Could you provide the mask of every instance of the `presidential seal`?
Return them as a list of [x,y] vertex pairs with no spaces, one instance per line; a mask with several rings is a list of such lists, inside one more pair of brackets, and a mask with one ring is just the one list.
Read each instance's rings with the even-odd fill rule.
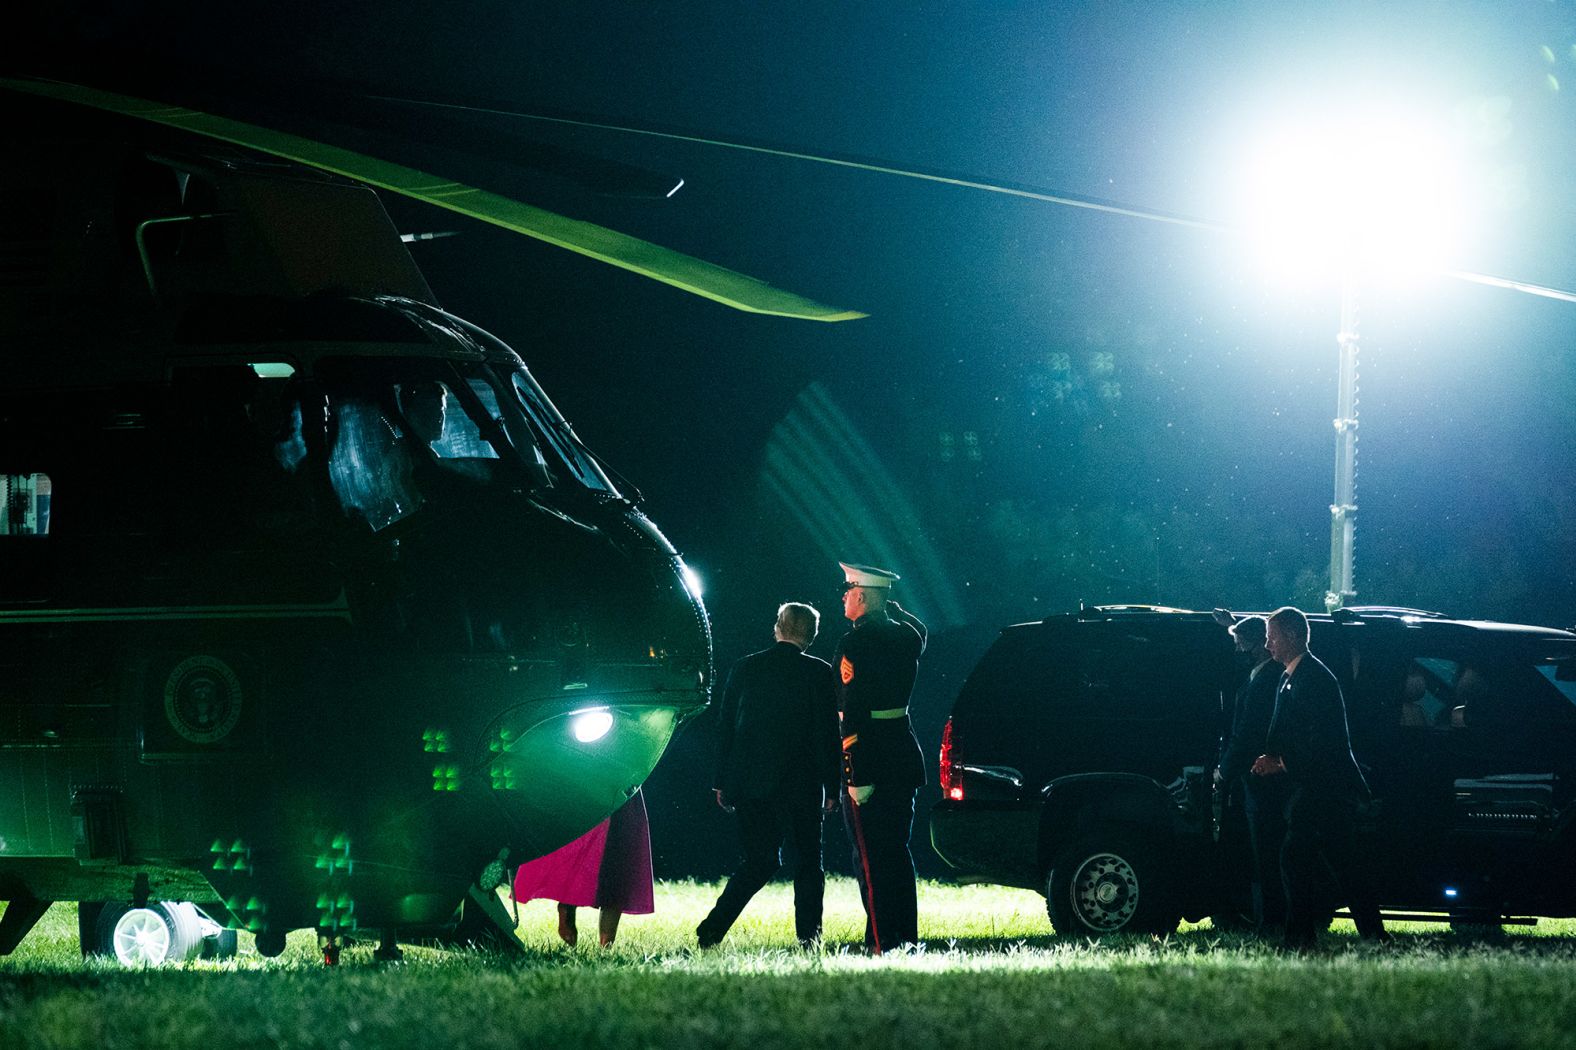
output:
[[164,686],[164,707],[168,722],[182,738],[193,743],[208,744],[221,740],[233,730],[239,719],[242,707],[242,691],[239,678],[229,666],[216,657],[197,655],[180,662],[170,673]]

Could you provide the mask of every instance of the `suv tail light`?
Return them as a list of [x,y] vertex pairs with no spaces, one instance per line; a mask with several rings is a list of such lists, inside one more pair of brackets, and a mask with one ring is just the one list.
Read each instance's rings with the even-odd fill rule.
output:
[[958,801],[964,799],[964,790],[961,773],[954,768],[952,752],[953,744],[953,720],[949,717],[943,729],[939,761],[939,780],[944,799]]

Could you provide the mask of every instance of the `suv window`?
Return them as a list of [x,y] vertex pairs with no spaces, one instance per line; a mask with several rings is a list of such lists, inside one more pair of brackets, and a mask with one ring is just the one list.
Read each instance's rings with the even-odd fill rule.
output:
[[1538,673],[1572,705],[1576,705],[1576,661],[1566,661],[1559,663],[1545,663],[1537,667]]
[[1091,714],[1146,720],[1171,718],[1218,706],[1217,694],[1203,687],[1209,683],[1195,676],[1179,677],[1174,673],[1181,661],[1198,661],[1201,654],[1183,651],[1175,644],[1158,643],[1147,637],[1123,634],[1084,651],[1080,669],[1083,698]]
[[1077,654],[1066,642],[1036,626],[1008,629],[998,638],[970,675],[960,693],[955,709],[956,713],[976,723],[1020,716],[1046,708],[1065,709],[1078,697],[1076,665]]
[[1458,661],[1437,657],[1420,657],[1411,661],[1406,670],[1399,703],[1396,708],[1398,724],[1411,728],[1450,725],[1451,713],[1457,703],[1455,696],[1456,683],[1462,679],[1462,664]]
[[1569,726],[1576,723],[1576,711],[1563,694],[1531,661],[1523,663],[1485,664],[1480,667],[1465,663],[1456,684],[1456,700],[1466,726],[1508,727],[1517,732],[1537,731],[1537,727]]
[[1506,653],[1493,658],[1463,653],[1424,653],[1412,657],[1380,703],[1386,718],[1407,730],[1434,729],[1457,730],[1469,727],[1513,727],[1519,732],[1532,725],[1568,724],[1576,722],[1576,702],[1572,698],[1576,683],[1557,681],[1556,665],[1512,658]]

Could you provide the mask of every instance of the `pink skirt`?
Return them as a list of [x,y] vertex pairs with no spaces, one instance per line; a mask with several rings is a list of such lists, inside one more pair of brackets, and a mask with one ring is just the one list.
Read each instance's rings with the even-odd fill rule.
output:
[[606,908],[630,914],[651,914],[654,910],[653,877],[648,820],[642,794],[637,791],[618,811],[584,835],[549,854],[520,866],[516,874],[513,889],[514,900],[551,899],[570,906]]

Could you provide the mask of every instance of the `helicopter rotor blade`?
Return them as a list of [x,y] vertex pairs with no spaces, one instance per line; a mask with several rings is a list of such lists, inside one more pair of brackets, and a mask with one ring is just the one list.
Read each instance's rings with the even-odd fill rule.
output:
[[528,121],[600,130],[754,153],[935,183],[961,188],[1012,196],[1064,206],[1098,211],[1151,221],[1180,225],[1215,232],[1230,232],[1229,226],[1206,220],[1127,205],[1119,202],[999,181],[988,181],[962,175],[896,167],[869,159],[802,152],[775,146],[704,137],[662,130],[604,123],[577,118],[539,114],[477,104],[467,104],[373,94],[364,96],[375,101],[441,109],[464,113],[511,117]]
[[[1007,195],[1061,206],[1092,210],[1152,222],[1184,226],[1216,233],[1243,233],[1240,228],[1224,223],[1158,211],[1124,203],[1034,187],[931,171],[902,168],[864,159],[810,153],[773,146],[690,135],[672,131],[613,124],[572,117],[532,113],[500,107],[381,95],[368,95],[380,101],[516,118],[522,120],[650,137],[855,169],[877,174],[931,182],[978,191]],[[1540,297],[1576,303],[1576,293],[1509,278],[1461,270],[1441,270],[1441,277],[1519,292]]]
[[[321,76],[268,85],[266,92],[218,67],[185,62],[137,71],[131,79],[119,79],[112,87],[123,94],[157,99],[199,111],[216,114],[416,167],[432,164],[448,172],[458,162],[459,179],[509,196],[535,200],[543,191],[562,191],[629,200],[670,199],[684,181],[676,175],[549,142],[515,128],[503,128],[485,114],[454,111],[435,121],[429,111],[376,98],[351,83]],[[85,71],[80,77],[52,77],[93,86],[107,86]]]
[[50,81],[0,78],[0,87],[93,108],[167,126],[296,162],[459,213],[607,263],[745,312],[827,322],[860,319],[865,313],[825,305],[721,266],[582,220],[574,219],[498,194],[430,173],[298,136],[211,114],[83,86]]
[[1559,289],[1492,275],[1463,271],[1447,271],[1445,275],[1458,280],[1516,291],[1535,296],[1567,302],[1576,303],[1576,293]]

